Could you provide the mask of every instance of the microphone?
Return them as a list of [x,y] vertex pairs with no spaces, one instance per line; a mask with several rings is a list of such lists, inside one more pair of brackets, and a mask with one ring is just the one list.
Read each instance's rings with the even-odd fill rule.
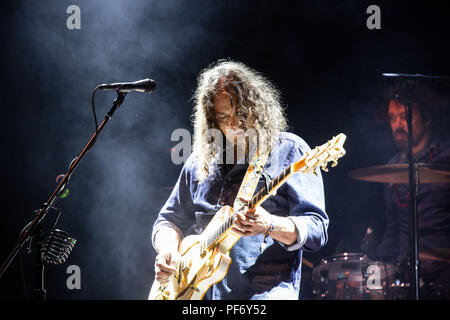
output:
[[98,86],[98,90],[114,90],[123,93],[127,93],[132,91],[136,91],[144,93],[151,93],[156,87],[156,82],[153,80],[148,78],[146,79],[140,80],[133,82],[126,82],[106,84],[102,84]]

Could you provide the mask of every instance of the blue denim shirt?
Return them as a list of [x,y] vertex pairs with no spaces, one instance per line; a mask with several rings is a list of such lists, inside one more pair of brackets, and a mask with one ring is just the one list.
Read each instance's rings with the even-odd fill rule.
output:
[[[318,168],[317,175],[300,173],[296,173],[288,179],[283,186],[278,189],[276,195],[267,199],[261,206],[273,215],[289,216],[296,226],[298,233],[298,241],[289,247],[270,238],[264,250],[259,252],[264,236],[261,234],[240,238],[230,251],[232,262],[228,272],[224,279],[207,291],[206,299],[299,299],[302,250],[316,251],[325,245],[327,241],[328,217],[326,213],[322,177]],[[176,229],[184,237],[195,232],[200,233],[215,213],[224,205],[232,205],[248,166],[244,164],[226,165],[215,164],[215,177],[209,177],[201,185],[196,178],[194,156],[192,154],[185,163],[178,180],[169,198],[160,211],[153,227],[152,240],[161,226],[169,225]],[[272,149],[265,166],[265,171],[270,179],[274,178],[288,166],[300,160],[309,147],[300,137],[290,133],[282,133]],[[261,177],[257,190],[265,186],[265,178]]]

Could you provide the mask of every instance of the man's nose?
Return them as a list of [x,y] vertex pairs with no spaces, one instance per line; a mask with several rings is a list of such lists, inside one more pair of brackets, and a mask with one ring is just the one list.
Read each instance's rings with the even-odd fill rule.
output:
[[394,131],[401,129],[406,132],[407,130],[406,121],[403,120],[399,117],[397,117],[393,123],[392,128],[393,126]]
[[237,128],[238,124],[238,119],[236,115],[232,115],[234,116],[230,116],[228,123],[228,126],[233,129]]
[[400,121],[398,117],[393,121],[393,124],[392,122],[393,129],[398,129],[400,124]]

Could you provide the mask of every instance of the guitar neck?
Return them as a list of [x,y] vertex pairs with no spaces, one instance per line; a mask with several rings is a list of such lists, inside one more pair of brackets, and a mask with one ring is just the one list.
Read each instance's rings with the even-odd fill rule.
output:
[[[274,179],[269,182],[265,187],[260,189],[250,200],[247,205],[249,209],[251,209],[262,203],[277,189],[294,173],[293,165],[288,167],[280,174]],[[208,247],[214,243],[223,234],[232,226],[236,219],[234,212],[229,218],[225,220],[223,224],[213,232],[207,235],[206,242],[206,247]],[[237,212],[243,208],[237,208]]]
[[[247,204],[250,209],[254,208],[263,202],[282,185],[283,185],[287,178],[296,172],[307,173],[316,173],[316,169],[320,168],[324,171],[328,171],[327,166],[328,162],[332,162],[331,166],[333,167],[337,165],[337,161],[340,157],[344,156],[346,152],[343,146],[346,139],[346,134],[340,133],[324,144],[309,151],[297,162],[289,166],[274,179],[268,183],[253,196]],[[233,225],[236,219],[235,213],[242,209],[242,208],[235,208],[234,213],[215,230],[204,235],[204,244],[207,247],[211,246],[215,242]]]
[[248,203],[248,207],[251,209],[264,202],[270,195],[272,193],[282,185],[288,179],[286,178],[290,177],[294,172],[292,164],[291,166],[287,167],[283,172],[274,179],[269,182],[265,187],[260,189],[252,198]]

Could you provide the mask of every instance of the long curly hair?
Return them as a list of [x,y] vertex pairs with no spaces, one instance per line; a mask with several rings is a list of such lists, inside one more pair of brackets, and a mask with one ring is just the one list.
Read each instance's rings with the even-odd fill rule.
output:
[[214,109],[214,98],[219,92],[224,91],[236,98],[237,114],[240,128],[247,130],[249,115],[251,115],[252,127],[256,133],[258,151],[263,152],[269,150],[281,132],[287,130],[287,123],[284,110],[281,103],[280,93],[276,87],[260,73],[239,62],[234,61],[229,60],[219,60],[201,71],[198,77],[198,85],[193,97],[195,105],[193,111],[192,121],[194,127],[193,148],[192,153],[195,158],[196,166],[196,175],[201,184],[209,175],[214,174],[210,169],[218,158],[217,140],[208,135],[208,130],[219,128],[217,124]]

